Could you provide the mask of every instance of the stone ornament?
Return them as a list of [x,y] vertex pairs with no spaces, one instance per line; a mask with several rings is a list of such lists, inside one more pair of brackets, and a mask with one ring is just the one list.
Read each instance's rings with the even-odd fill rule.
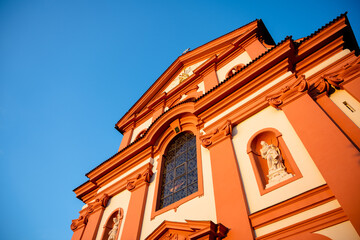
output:
[[232,135],[232,125],[230,120],[227,120],[222,126],[211,131],[210,133],[201,135],[199,138],[203,147],[207,148],[211,146],[215,142],[216,142],[220,139],[225,136]]
[[115,240],[116,238],[117,233],[119,226],[120,221],[122,218],[121,210],[119,209],[117,216],[114,218],[113,219],[114,224],[112,228],[109,232],[108,235],[109,235],[108,240]]
[[309,85],[304,75],[299,76],[301,77],[296,77],[296,81],[293,85],[284,87],[277,93],[266,97],[267,102],[268,100],[269,105],[277,109],[280,109],[280,105],[281,105],[288,99],[295,94],[307,91],[309,89]]
[[102,208],[105,208],[110,198],[107,194],[104,194],[97,198],[96,199],[93,203],[89,203],[87,207],[83,210],[82,210],[80,215],[78,219],[76,219],[72,220],[72,223],[70,227],[72,231],[74,231],[81,226],[85,225],[87,224],[89,215],[93,213],[95,211]]
[[281,154],[280,149],[272,144],[268,145],[265,141],[261,141],[262,148],[260,149],[261,157],[267,160],[268,169],[268,183],[265,188],[268,188],[273,186],[279,183],[292,177],[293,177],[293,175],[286,172],[283,159]]
[[136,187],[144,183],[150,183],[150,180],[153,174],[154,173],[150,170],[152,169],[146,169],[142,174],[138,174],[135,178],[129,179],[127,182],[126,189],[130,191],[134,190]]

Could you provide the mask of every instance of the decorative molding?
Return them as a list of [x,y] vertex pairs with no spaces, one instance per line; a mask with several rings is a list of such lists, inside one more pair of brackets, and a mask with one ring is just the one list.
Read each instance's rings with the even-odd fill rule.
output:
[[160,224],[145,240],[153,240],[157,239],[164,240],[171,240],[186,239],[190,240],[201,239],[216,239],[220,240],[226,237],[229,229],[220,223],[216,224],[211,221],[195,221],[185,220],[185,223],[179,222],[175,222],[165,221]]
[[[277,129],[271,128],[266,128],[259,131],[252,135],[248,142],[247,148],[247,152],[254,172],[257,184],[259,189],[260,195],[263,195],[292,182],[302,177],[302,175],[285,142],[282,137],[282,135]],[[261,145],[261,139],[266,139],[274,144],[276,148],[280,149],[280,152],[283,159],[283,164],[285,164],[286,172],[292,175],[288,178],[274,184],[270,184],[268,164],[261,159],[261,153],[260,149],[256,150],[256,145]]]
[[203,147],[208,148],[212,145],[218,142],[223,139],[223,138],[228,136],[232,136],[232,125],[230,120],[227,120],[222,126],[211,131],[210,133],[202,135],[199,138]]
[[280,106],[281,105],[286,101],[287,102],[293,99],[294,95],[297,95],[297,93],[302,93],[308,90],[309,88],[309,84],[305,78],[305,75],[301,75],[300,77],[296,77],[296,82],[290,86],[286,86],[281,89],[280,92],[277,93],[266,97],[266,99],[271,106],[277,109],[281,109]]
[[333,72],[326,74],[325,73],[322,77],[332,84],[332,83],[336,83],[345,81],[349,79],[353,74],[355,74],[359,73],[360,69],[360,59],[358,56],[355,60],[342,66],[341,68]]
[[132,178],[128,180],[127,181],[126,189],[130,191],[132,191],[136,189],[138,187],[144,184],[146,184],[150,183],[151,176],[153,175],[151,168],[147,168],[144,172],[140,174],[140,173],[134,178]]
[[99,197],[92,203],[89,203],[88,206],[80,211],[80,215],[78,219],[76,219],[72,220],[72,225],[71,223],[70,229],[74,231],[79,228],[86,225],[88,221],[89,215],[90,215],[94,212],[102,208],[105,208],[110,198],[107,194],[104,194]]
[[74,231],[86,225],[88,221],[88,215],[86,211],[85,214],[81,214],[79,218],[77,219],[72,220],[72,222],[70,227],[72,231]]

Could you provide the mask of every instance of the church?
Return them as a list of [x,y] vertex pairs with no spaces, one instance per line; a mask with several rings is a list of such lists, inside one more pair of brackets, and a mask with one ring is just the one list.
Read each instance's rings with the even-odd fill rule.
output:
[[262,21],[256,20],[179,56],[114,126],[123,136],[118,152],[86,174],[88,180],[72,191],[85,204],[70,226],[73,233],[72,240],[206,240],[296,239],[319,240],[345,240],[360,239],[360,67],[359,48],[345,12],[310,35],[300,39],[286,38],[276,44]]

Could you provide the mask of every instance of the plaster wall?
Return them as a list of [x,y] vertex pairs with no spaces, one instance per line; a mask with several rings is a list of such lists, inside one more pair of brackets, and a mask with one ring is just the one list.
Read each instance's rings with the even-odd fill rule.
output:
[[250,95],[244,99],[238,102],[229,108],[225,111],[221,113],[215,117],[205,123],[204,126],[206,127],[210,125],[218,120],[223,117],[235,110],[246,103],[250,101],[257,96],[262,93],[276,84],[280,82],[293,73],[290,72],[288,72],[284,74],[270,83],[261,88],[257,91]]
[[317,65],[313,68],[304,73],[305,77],[307,78],[311,76],[322,69],[328,66],[334,62],[345,56],[350,53],[350,50],[348,49],[346,49],[336,54],[329,58]]
[[121,180],[129,175],[139,169],[145,165],[149,163],[153,163],[153,159],[151,158],[150,158],[145,161],[144,161],[138,165],[132,168],[125,173],[121,175],[112,181],[100,188],[97,193],[99,193],[103,191],[107,188],[111,186]]
[[350,221],[346,221],[335,225],[321,230],[313,233],[315,233],[320,234],[330,238],[330,239],[335,240],[345,240],[343,239],[350,240],[360,240],[360,238]]
[[324,204],[311,209],[292,216],[267,225],[256,230],[255,231],[257,237],[267,234],[286,227],[297,223],[318,215],[325,213],[329,211],[340,207],[340,206],[337,200],[332,201]]
[[[307,151],[283,112],[272,107],[269,107],[254,115],[233,128],[233,143],[241,174],[250,211],[250,214],[274,205],[291,198],[304,192],[325,184],[325,181],[321,175]],[[247,153],[247,145],[249,140],[255,133],[265,128],[274,128],[281,132],[284,140],[303,177],[288,184],[267,193],[261,196],[260,193],[250,159]]]
[[[351,119],[359,128],[360,126],[360,103],[347,92],[348,91],[342,90],[337,90],[332,94],[330,95],[330,99]],[[348,103],[355,111],[352,112],[344,103],[344,102]]]
[[210,153],[206,148],[201,147],[202,165],[203,177],[204,191],[204,195],[193,199],[188,201],[181,205],[175,210],[170,210],[162,214],[157,216],[151,220],[151,214],[155,191],[156,178],[160,174],[156,172],[159,156],[155,157],[155,163],[153,168],[154,174],[152,178],[149,186],[148,195],[145,208],[144,219],[142,227],[141,235],[140,239],[144,239],[156,229],[164,220],[169,221],[185,222],[185,219],[190,220],[208,220],[216,222],[216,215],[214,195],[213,188],[213,184],[211,172]]
[[108,205],[105,209],[100,223],[98,232],[96,238],[96,240],[101,240],[101,239],[104,229],[105,224],[109,217],[115,210],[119,208],[119,207],[123,209],[123,213],[124,213],[122,221],[120,226],[120,230],[118,239],[121,239],[121,236],[124,224],[126,218],[127,210],[130,199],[131,194],[129,191],[125,190],[110,199]]
[[241,64],[243,64],[245,65],[252,61],[248,53],[246,51],[244,52],[235,58],[220,69],[217,71],[217,75],[219,82],[225,81],[226,75],[234,66]]
[[151,125],[152,121],[152,117],[150,117],[150,118],[140,125],[133,130],[135,131],[133,131],[130,143],[134,141],[139,133],[143,130],[148,128]]

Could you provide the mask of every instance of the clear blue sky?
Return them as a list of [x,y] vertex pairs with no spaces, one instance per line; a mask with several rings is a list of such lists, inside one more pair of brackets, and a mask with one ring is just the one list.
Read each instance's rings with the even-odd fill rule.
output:
[[72,190],[87,180],[83,175],[117,152],[122,135],[114,129],[114,125],[171,63],[187,48],[194,48],[260,17],[277,43],[290,34],[295,39],[307,36],[339,15],[346,11],[357,40],[360,40],[360,1],[333,1],[218,1],[84,1],[50,0],[36,1],[0,0],[0,165],[1,196],[0,239],[8,240],[17,239],[35,240],[70,239],[72,235],[70,228],[71,220],[76,218],[83,204],[75,196]]

